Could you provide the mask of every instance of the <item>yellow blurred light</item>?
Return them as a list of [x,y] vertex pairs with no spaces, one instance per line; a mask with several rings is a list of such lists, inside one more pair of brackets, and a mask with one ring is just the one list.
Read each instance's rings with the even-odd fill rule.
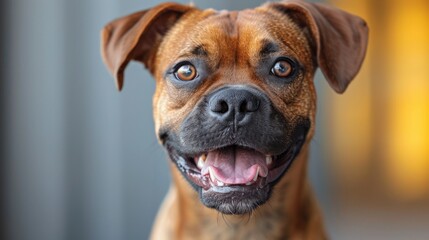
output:
[[411,200],[418,199],[428,193],[429,187],[429,6],[425,1],[410,0],[406,1],[398,1],[393,4],[390,13],[388,35],[386,42],[388,46],[388,76],[386,84],[389,91],[388,122],[386,153],[386,178],[389,189],[397,197],[404,200]]
[[[397,199],[404,200],[418,200],[429,194],[429,0],[385,0],[377,3],[369,0],[353,1],[331,0],[334,5],[364,18],[370,27],[369,49],[362,70],[344,96],[329,95],[332,116],[329,120],[333,146],[330,150],[333,157],[333,166],[337,175],[348,188],[377,180],[383,184],[381,187]],[[372,171],[369,169],[377,169],[374,175],[368,174],[369,178],[365,178],[365,174]],[[376,112],[378,117],[373,119],[372,111]],[[350,168],[355,171],[343,171]],[[375,11],[373,7],[381,8]]]

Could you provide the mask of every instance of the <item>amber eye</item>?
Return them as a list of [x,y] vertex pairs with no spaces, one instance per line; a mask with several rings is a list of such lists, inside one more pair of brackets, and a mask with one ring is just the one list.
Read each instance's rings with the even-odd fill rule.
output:
[[197,72],[195,67],[191,64],[184,64],[177,69],[175,73],[176,78],[183,81],[190,81],[196,78],[197,76]]
[[293,72],[293,68],[291,63],[289,61],[285,60],[278,60],[274,65],[271,70],[271,73],[276,76],[281,78],[285,78],[289,76]]

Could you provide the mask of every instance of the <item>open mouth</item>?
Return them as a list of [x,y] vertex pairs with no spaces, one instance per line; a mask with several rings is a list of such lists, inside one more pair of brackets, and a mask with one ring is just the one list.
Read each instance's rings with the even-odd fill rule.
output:
[[[287,171],[297,157],[306,139],[310,124],[308,120],[304,119],[292,127],[280,127],[272,129],[290,129],[289,133],[276,132],[269,128],[263,133],[257,128],[251,132],[256,134],[248,135],[248,131],[242,130],[234,135],[234,138],[224,137],[229,135],[221,134],[222,138],[208,138],[206,134],[200,135],[190,127],[183,131],[179,141],[177,136],[166,131],[161,132],[162,139],[170,158],[185,178],[198,193],[201,201],[207,207],[215,209],[222,213],[238,215],[249,213],[266,202],[270,198],[273,187]],[[188,143],[184,147],[183,143]]]
[[230,189],[235,187],[262,188],[268,184],[276,182],[289,167],[298,153],[304,141],[304,137],[298,139],[295,143],[290,145],[284,152],[279,155],[271,155],[263,153],[251,148],[234,145],[215,149],[192,156],[183,156],[171,149],[169,152],[171,156],[175,161],[178,167],[186,176],[191,183],[200,187],[205,190],[212,190],[221,192],[226,189]]

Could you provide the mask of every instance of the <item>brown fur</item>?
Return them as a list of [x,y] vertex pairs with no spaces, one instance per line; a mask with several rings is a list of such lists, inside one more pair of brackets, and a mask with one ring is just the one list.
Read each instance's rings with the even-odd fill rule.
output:
[[[225,216],[200,204],[197,193],[183,178],[175,166],[171,164],[173,183],[159,213],[150,239],[326,239],[321,217],[306,176],[309,143],[314,133],[316,102],[316,96],[313,80],[315,70],[319,66],[332,87],[338,92],[343,92],[359,69],[365,53],[367,37],[367,28],[361,19],[336,9],[316,4],[311,4],[300,1],[267,4],[259,8],[237,12],[202,10],[177,4],[162,4],[150,10],[137,13],[114,21],[107,26],[103,32],[102,46],[103,58],[117,80],[118,89],[122,89],[124,68],[131,59],[143,62],[155,77],[157,85],[153,101],[154,117],[157,131],[164,126],[168,126],[175,130],[204,95],[225,84],[247,84],[263,91],[270,99],[272,103],[291,123],[299,116],[307,116],[312,124],[304,146],[291,167],[275,188],[269,201],[255,210],[252,214],[241,216]],[[257,66],[262,46],[265,40],[270,40],[280,44],[282,52],[297,59],[304,67],[304,71],[285,89],[261,80],[254,70]],[[195,92],[178,88],[164,79],[165,70],[174,62],[191,54],[197,47],[208,53],[210,68],[215,70]]]

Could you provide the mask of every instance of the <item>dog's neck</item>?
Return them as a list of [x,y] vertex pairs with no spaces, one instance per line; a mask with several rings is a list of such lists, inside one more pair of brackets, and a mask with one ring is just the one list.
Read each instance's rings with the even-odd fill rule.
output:
[[[178,239],[320,239],[320,236],[325,236],[321,217],[306,176],[308,149],[308,144],[306,144],[291,167],[294,171],[289,171],[275,187],[269,201],[248,215],[223,215],[215,210],[205,207],[200,201],[197,193],[182,176],[175,166],[171,165],[173,184],[182,185],[178,187],[172,185],[159,213],[156,221],[163,224],[155,224],[155,226],[162,226],[162,229],[153,228],[152,239],[163,239],[161,235],[168,239],[174,239],[170,236],[183,236]],[[313,231],[307,231],[310,227]]]

